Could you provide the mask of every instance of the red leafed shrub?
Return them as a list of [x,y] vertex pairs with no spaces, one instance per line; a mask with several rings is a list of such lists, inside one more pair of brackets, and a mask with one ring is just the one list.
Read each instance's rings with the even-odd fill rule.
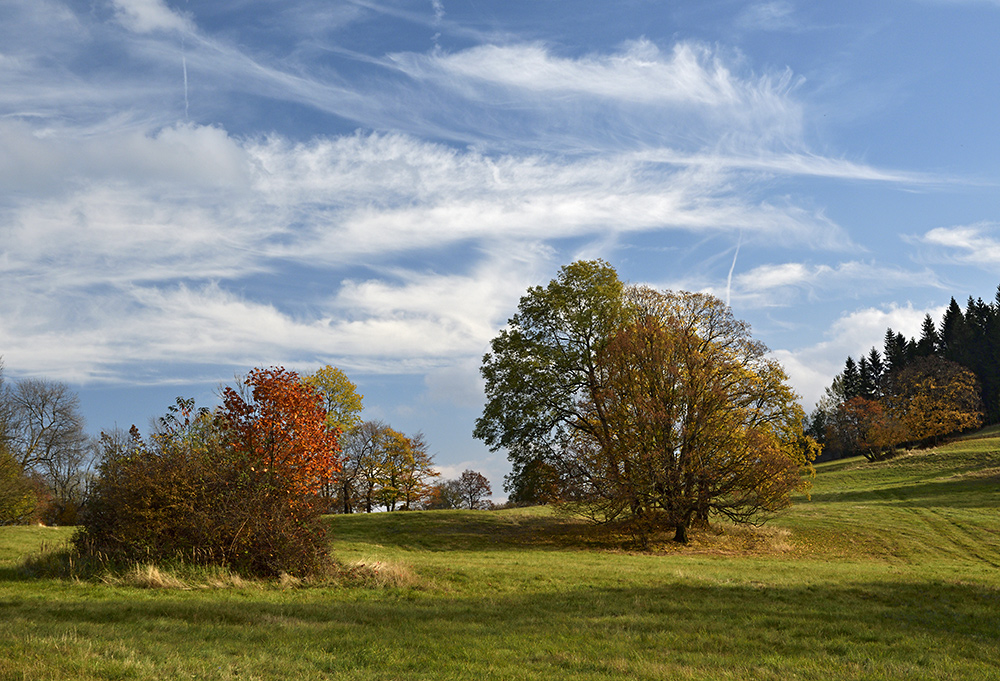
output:
[[213,413],[203,411],[193,416],[193,401],[181,400],[161,422],[160,430],[145,442],[134,427],[126,437],[121,433],[102,436],[103,457],[98,478],[89,497],[81,531],[74,540],[79,551],[121,561],[180,560],[223,565],[255,576],[274,576],[282,572],[303,576],[320,570],[329,562],[328,546],[315,495],[321,480],[339,471],[338,431],[327,429],[320,397],[293,372],[273,368],[252,370],[239,390],[226,388],[223,406]]

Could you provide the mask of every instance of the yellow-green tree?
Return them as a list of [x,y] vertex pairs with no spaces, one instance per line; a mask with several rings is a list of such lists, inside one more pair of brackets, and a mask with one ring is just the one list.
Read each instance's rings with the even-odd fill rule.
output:
[[533,287],[521,299],[517,313],[492,343],[480,369],[486,382],[487,404],[474,432],[493,449],[506,448],[521,475],[543,464],[559,478],[552,486],[562,499],[596,520],[625,519],[645,538],[652,529],[672,528],[678,541],[686,541],[689,524],[713,513],[739,521],[752,521],[787,504],[792,491],[805,485],[800,472],[808,466],[819,447],[802,433],[803,413],[781,367],[767,356],[767,348],[751,337],[748,325],[734,318],[727,305],[711,296],[624,286],[608,263],[596,261],[568,264],[547,287]]
[[342,432],[346,432],[361,423],[360,414],[363,408],[363,395],[357,392],[357,385],[350,380],[343,371],[330,365],[326,366],[307,376],[303,379],[323,396],[323,405],[327,415],[326,420],[328,427],[337,429]]
[[422,432],[404,439],[406,465],[401,470],[397,480],[397,488],[402,509],[407,510],[423,506],[431,493],[433,485],[432,481],[440,476],[440,472],[434,469],[433,457],[428,451],[427,443]]
[[711,295],[666,292],[634,287],[627,292],[626,308],[630,321],[616,332],[598,359],[601,388],[591,396],[588,426],[577,440],[578,461],[577,474],[587,481],[577,491],[580,503],[598,508],[609,517],[627,516],[640,535],[661,527],[672,527],[678,542],[686,542],[689,525],[714,513],[744,523],[789,505],[790,494],[807,484],[801,474],[816,452],[802,432],[803,412],[782,368],[767,356],[767,348],[750,336],[748,325],[735,319],[726,304]]

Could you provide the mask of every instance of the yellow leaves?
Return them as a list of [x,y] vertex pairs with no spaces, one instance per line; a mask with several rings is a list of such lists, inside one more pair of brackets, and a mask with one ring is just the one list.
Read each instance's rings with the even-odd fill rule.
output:
[[363,395],[357,392],[357,385],[349,380],[345,373],[332,365],[327,365],[303,379],[322,395],[325,409],[327,413],[326,421],[329,427],[345,432],[361,422],[360,414],[363,409]]

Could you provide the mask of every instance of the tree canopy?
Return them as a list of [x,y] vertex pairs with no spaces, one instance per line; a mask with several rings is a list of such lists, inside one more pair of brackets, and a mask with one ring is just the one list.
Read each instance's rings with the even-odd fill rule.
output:
[[495,340],[482,365],[488,401],[474,433],[495,449],[506,447],[517,471],[554,470],[558,498],[595,520],[625,520],[644,537],[652,529],[673,528],[677,541],[686,541],[689,524],[713,513],[748,522],[787,505],[790,493],[805,484],[800,473],[816,452],[802,432],[803,413],[781,367],[767,356],[767,350],[721,300],[705,294],[662,292],[649,288],[623,285],[610,265],[597,261],[572,263],[547,288],[533,287],[521,300],[517,313]]

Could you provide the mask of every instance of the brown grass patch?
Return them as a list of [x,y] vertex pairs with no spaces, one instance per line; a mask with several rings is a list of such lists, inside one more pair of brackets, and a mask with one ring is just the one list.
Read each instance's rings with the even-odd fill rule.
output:
[[358,585],[376,588],[415,588],[423,586],[422,580],[407,566],[390,562],[368,559],[362,559],[343,564],[340,577],[346,585]]

